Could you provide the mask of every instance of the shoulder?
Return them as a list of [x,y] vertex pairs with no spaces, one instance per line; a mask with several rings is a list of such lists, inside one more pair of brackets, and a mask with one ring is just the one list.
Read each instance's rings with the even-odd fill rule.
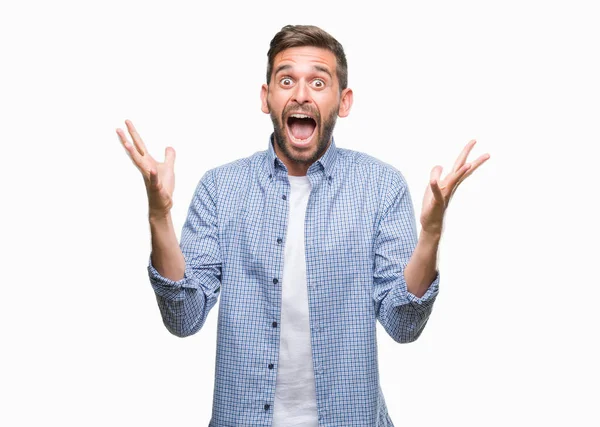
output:
[[202,176],[197,184],[194,197],[199,198],[208,198],[219,207],[224,201],[226,205],[232,203],[244,194],[247,194],[251,186],[256,180],[258,173],[266,167],[267,157],[267,151],[259,151],[247,157],[237,159],[227,163],[208,169]]
[[267,150],[257,152],[246,157],[237,159],[210,169],[206,171],[200,180],[200,183],[209,184],[218,187],[235,187],[249,181],[260,170],[266,166],[267,158]]
[[205,175],[207,175],[215,179],[222,179],[231,176],[237,176],[250,173],[266,165],[267,151],[259,151],[247,157],[237,159],[208,170]]
[[406,188],[407,184],[406,180],[401,171],[392,165],[364,152],[342,148],[338,148],[338,154],[339,166],[345,171],[351,174],[363,175],[363,177],[369,177],[380,186],[388,187]]

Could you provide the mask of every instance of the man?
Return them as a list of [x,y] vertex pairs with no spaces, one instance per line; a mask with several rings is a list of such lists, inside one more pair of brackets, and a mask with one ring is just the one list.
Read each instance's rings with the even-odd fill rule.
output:
[[485,155],[470,164],[465,161],[475,142],[471,141],[463,150],[450,174],[441,180],[441,166],[434,167],[423,204],[420,235],[417,240],[414,213],[408,188],[402,175],[392,167],[362,153],[338,148],[332,137],[336,116],[347,117],[354,97],[347,85],[347,64],[342,46],[329,34],[314,26],[286,26],[272,39],[268,56],[267,83],[261,87],[262,111],[270,115],[274,126],[267,150],[209,171],[198,182],[178,244],[171,218],[175,152],[168,146],[163,164],[153,160],[130,120],[125,122],[134,144],[129,143],[122,129],[116,130],[130,157],[143,174],[148,194],[152,247],[148,270],[165,326],[175,335],[186,336],[199,331],[220,295],[215,385],[211,426],[393,426],[379,384],[376,335],[376,319],[396,342],[410,342],[419,337],[428,319],[438,291],[437,255],[445,210],[456,187],[490,156]]

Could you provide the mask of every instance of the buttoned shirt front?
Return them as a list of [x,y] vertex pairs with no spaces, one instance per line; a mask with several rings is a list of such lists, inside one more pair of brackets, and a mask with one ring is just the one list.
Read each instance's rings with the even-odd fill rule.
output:
[[[410,342],[418,338],[427,322],[438,292],[439,274],[420,299],[408,291],[403,273],[417,243],[414,209],[405,179],[395,168],[363,153],[336,147],[333,139],[325,154],[309,167],[307,174],[312,187],[305,216],[305,253],[313,364],[320,426],[393,426],[380,385],[377,355],[376,320],[396,342]],[[176,282],[162,277],[149,260],[148,271],[165,326],[173,335],[184,336],[194,334],[202,327],[210,311],[220,297],[212,416],[209,427],[271,426],[278,358],[284,249],[287,229],[289,184],[286,167],[276,156],[270,137],[268,150],[207,171],[197,185],[181,235],[180,246],[186,262],[184,278]]]

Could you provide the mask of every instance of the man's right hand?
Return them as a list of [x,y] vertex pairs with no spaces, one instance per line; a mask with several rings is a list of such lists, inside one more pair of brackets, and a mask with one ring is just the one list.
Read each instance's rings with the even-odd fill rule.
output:
[[146,187],[149,204],[149,217],[159,218],[167,216],[173,204],[175,150],[171,147],[165,148],[165,161],[161,163],[156,161],[149,153],[145,146],[143,141],[130,120],[124,120],[133,141],[133,145],[128,141],[124,131],[118,127],[116,131],[122,144],[127,151],[131,160],[142,174]]

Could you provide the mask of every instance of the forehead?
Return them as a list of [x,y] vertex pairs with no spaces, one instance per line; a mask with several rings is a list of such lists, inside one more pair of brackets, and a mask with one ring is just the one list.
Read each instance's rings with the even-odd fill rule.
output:
[[273,67],[274,72],[282,66],[290,66],[295,69],[310,68],[317,66],[326,68],[333,76],[336,70],[336,58],[333,52],[327,49],[310,46],[303,46],[301,47],[295,47],[286,49],[278,53],[274,58]]

